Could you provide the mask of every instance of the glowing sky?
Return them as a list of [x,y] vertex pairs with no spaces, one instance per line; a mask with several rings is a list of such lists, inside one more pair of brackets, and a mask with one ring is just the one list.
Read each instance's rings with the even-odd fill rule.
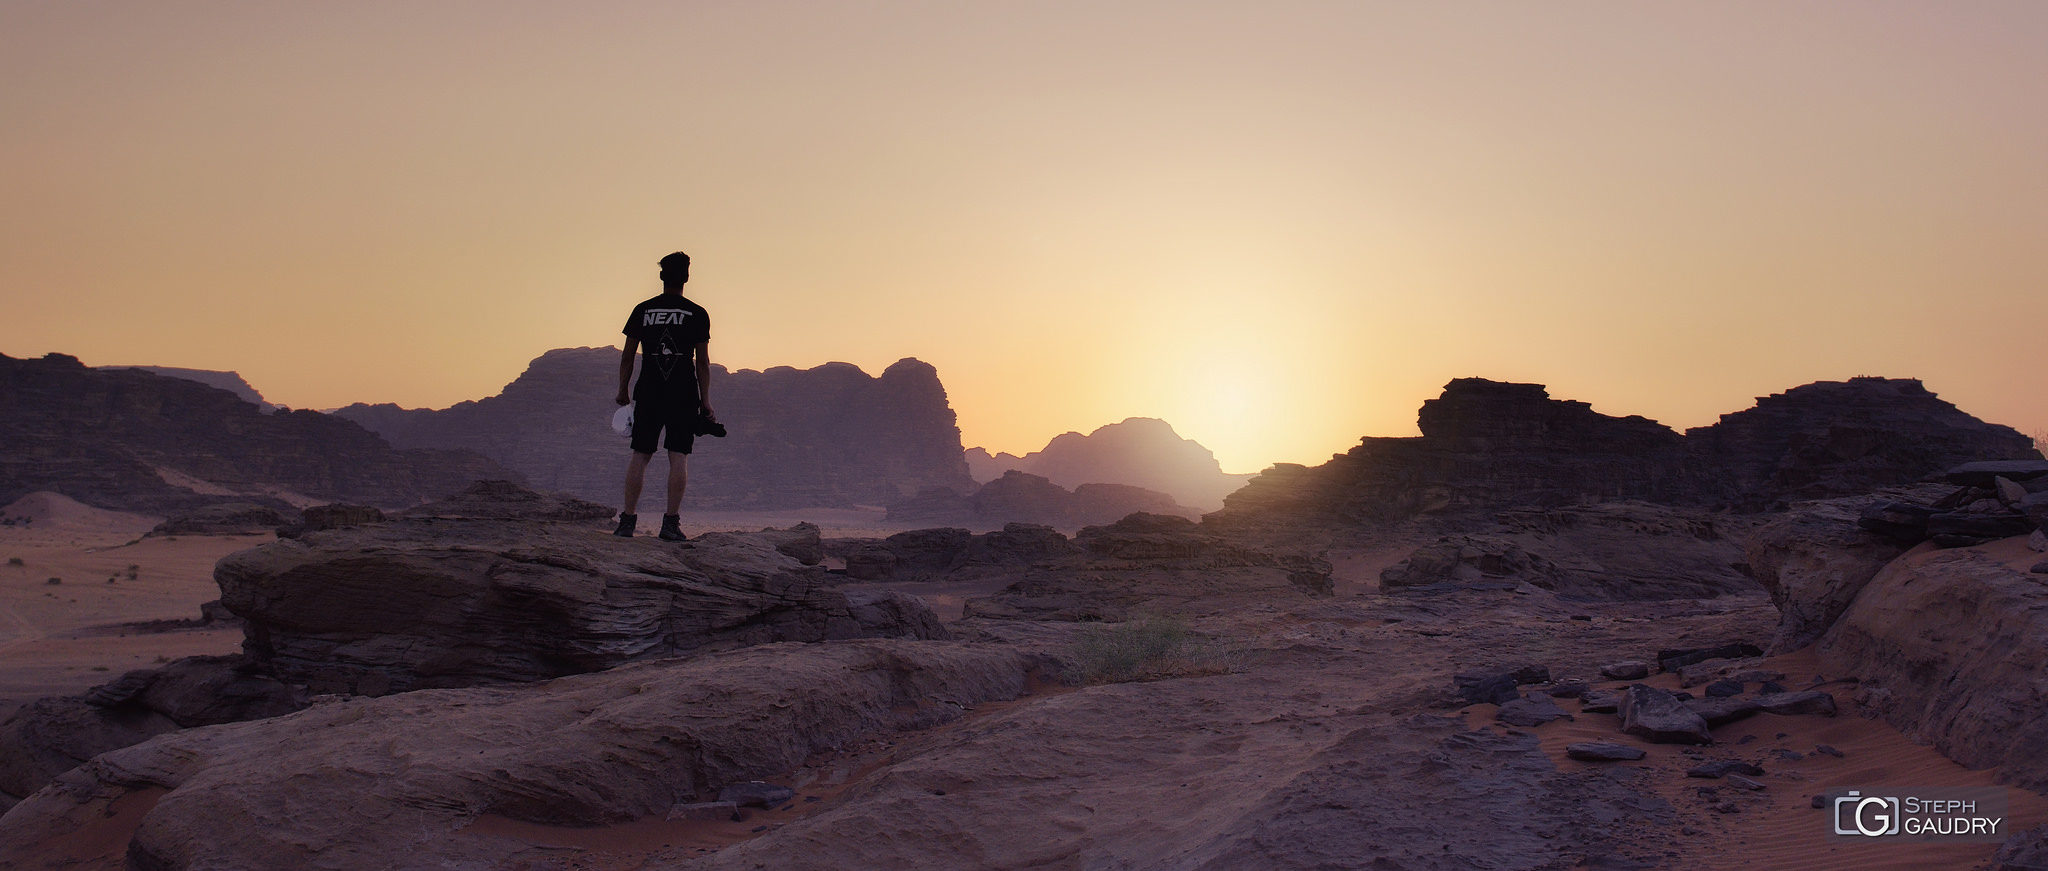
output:
[[1643,414],[1683,429],[1803,382],[1866,375],[1917,377],[1968,412],[2030,431],[2048,423],[2048,3],[1656,3],[746,2],[737,3],[0,3],[0,352],[240,371],[271,400],[302,408],[381,400],[434,408],[494,393],[547,348],[613,344],[627,308],[658,290],[654,260],[679,247],[697,258],[690,294],[714,313],[713,359],[736,369],[851,361],[873,372],[906,355],[937,365],[969,444],[1018,453],[1129,416],[1163,417],[1239,472],[1277,461],[1318,462],[1364,435],[1411,435],[1416,407],[1456,376],[1535,381],[1610,414]]

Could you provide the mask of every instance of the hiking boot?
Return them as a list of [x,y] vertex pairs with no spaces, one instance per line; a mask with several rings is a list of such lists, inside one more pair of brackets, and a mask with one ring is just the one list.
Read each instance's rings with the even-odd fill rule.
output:
[[662,540],[680,542],[688,540],[686,536],[680,529],[679,522],[679,515],[669,514],[663,516],[662,525],[658,537]]
[[619,522],[613,534],[619,537],[634,537],[637,521],[637,514],[620,513]]

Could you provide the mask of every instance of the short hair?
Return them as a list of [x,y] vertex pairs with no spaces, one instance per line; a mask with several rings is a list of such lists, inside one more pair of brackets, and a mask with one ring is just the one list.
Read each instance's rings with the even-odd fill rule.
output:
[[659,261],[659,265],[664,268],[679,267],[686,270],[690,264],[690,256],[683,252],[677,251],[664,257]]

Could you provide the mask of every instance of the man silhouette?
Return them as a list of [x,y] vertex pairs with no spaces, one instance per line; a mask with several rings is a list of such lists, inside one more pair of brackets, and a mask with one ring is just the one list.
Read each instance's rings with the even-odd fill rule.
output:
[[[679,508],[687,483],[687,456],[692,450],[698,417],[716,420],[707,396],[710,365],[708,356],[709,316],[704,308],[681,294],[689,278],[690,257],[681,251],[660,259],[663,294],[635,305],[623,330],[626,337],[620,369],[617,405],[634,404],[630,459],[624,486],[624,503],[615,535],[631,538],[637,525],[637,509],[645,471],[659,443],[668,450],[667,503],[659,538],[670,541],[686,540],[679,526]],[[636,349],[643,349],[640,378],[632,383]]]

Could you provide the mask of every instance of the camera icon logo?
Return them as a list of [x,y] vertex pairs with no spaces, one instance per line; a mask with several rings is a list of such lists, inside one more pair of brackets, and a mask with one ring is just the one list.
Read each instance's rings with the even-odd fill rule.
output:
[[1857,835],[1875,837],[1900,834],[1901,830],[1901,802],[1897,797],[1862,796],[1859,791],[1851,790],[1844,796],[1835,797],[1833,804],[1834,815],[1833,830],[1836,835]]

